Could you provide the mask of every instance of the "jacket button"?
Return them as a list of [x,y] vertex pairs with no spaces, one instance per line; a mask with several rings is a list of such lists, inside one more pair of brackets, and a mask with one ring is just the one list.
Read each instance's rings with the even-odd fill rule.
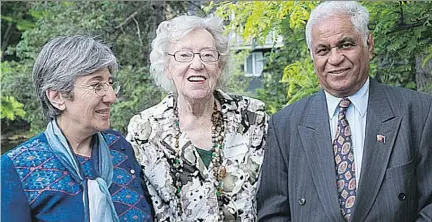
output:
[[302,197],[302,198],[299,199],[298,202],[300,205],[304,205],[306,203],[306,199]]
[[399,200],[402,201],[406,199],[406,194],[404,193],[400,193],[398,196]]

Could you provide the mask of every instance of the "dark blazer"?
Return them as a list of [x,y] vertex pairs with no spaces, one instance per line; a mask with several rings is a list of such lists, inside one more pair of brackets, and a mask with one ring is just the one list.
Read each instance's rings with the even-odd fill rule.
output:
[[[432,221],[432,97],[411,90],[383,85],[371,80],[370,84],[362,167],[352,221]],[[286,107],[270,119],[267,148],[262,167],[261,184],[257,195],[258,213],[259,221],[343,221],[338,200],[336,185],[335,165],[333,155],[326,100],[322,90],[316,94]],[[377,135],[385,135],[385,143],[377,141]]]

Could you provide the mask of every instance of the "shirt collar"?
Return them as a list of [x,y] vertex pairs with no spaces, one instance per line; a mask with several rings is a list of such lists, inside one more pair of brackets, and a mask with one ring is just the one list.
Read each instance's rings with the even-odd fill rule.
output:
[[[370,78],[368,77],[367,81],[364,84],[357,92],[350,96],[348,96],[349,99],[353,105],[355,109],[360,115],[363,118],[366,113],[368,101],[369,89]],[[336,110],[341,98],[336,97],[330,94],[324,90],[326,96],[326,100],[328,109],[329,118],[332,119],[335,115]]]

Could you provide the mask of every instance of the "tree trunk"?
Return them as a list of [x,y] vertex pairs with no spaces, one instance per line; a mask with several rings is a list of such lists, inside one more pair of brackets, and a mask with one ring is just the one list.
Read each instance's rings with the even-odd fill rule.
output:
[[424,92],[432,96],[432,59],[430,60],[423,66],[422,65],[424,61],[425,57],[424,55],[418,55],[420,56],[416,56],[416,81],[417,91]]

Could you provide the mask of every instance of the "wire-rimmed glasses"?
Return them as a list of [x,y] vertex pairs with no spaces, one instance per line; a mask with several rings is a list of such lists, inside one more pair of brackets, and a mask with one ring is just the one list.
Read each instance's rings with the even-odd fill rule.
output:
[[117,82],[113,82],[111,83],[107,82],[101,83],[103,82],[98,82],[100,83],[97,83],[89,85],[75,85],[77,86],[94,90],[95,94],[100,97],[102,97],[106,95],[110,87],[116,95],[119,93],[120,89],[121,88],[119,83]]
[[179,62],[184,63],[191,62],[194,58],[196,54],[199,55],[200,59],[204,62],[215,62],[219,60],[220,54],[217,50],[210,50],[204,49],[206,50],[201,50],[200,52],[194,53],[193,51],[189,50],[183,50],[177,51],[172,54],[167,53],[168,55],[173,56],[176,61]]

